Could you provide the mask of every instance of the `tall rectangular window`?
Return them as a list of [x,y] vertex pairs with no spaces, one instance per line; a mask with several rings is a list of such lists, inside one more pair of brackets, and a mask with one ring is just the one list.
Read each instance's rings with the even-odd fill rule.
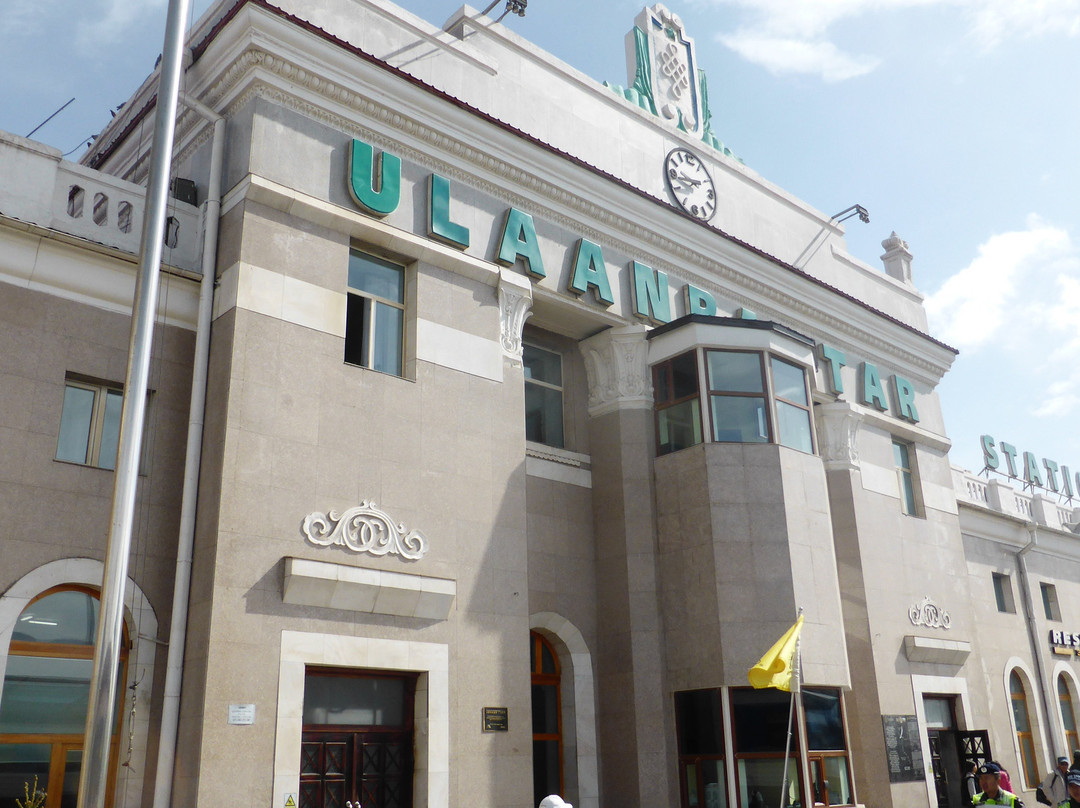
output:
[[775,400],[778,429],[778,443],[808,453],[813,453],[810,404],[805,371],[803,367],[782,360],[775,357],[770,357],[770,363]]
[[716,442],[765,443],[771,439],[762,356],[759,352],[745,352],[712,350],[707,352],[710,409],[712,418],[713,438]]
[[1010,577],[1007,575],[999,573],[992,573],[992,578],[997,608],[999,612],[1006,613],[1015,613],[1015,608]]
[[918,516],[915,475],[913,462],[914,456],[913,445],[894,439],[892,443],[893,449],[894,461],[897,473],[902,512],[907,515]]
[[654,366],[653,376],[658,456],[702,443],[702,432],[697,369],[697,352],[691,351]]
[[123,399],[123,393],[119,387],[68,380],[66,384],[55,459],[113,470],[116,464]]
[[563,419],[563,387],[562,358],[560,354],[525,343],[523,347],[523,361],[525,381],[525,416],[527,440],[560,448],[564,446]]
[[1056,621],[1060,621],[1061,617],[1055,585],[1043,582],[1040,586],[1045,617],[1049,620]]
[[405,271],[403,266],[353,248],[349,257],[345,347],[345,362],[398,376],[403,375],[405,304]]
[[785,746],[787,741],[790,699],[789,693],[771,689],[755,690],[746,687],[730,690],[733,727],[735,767],[739,808],[763,805],[791,808],[805,804],[801,790],[802,776],[797,732],[793,734],[788,765],[788,783],[786,793],[782,791]]
[[675,692],[676,724],[683,808],[724,808],[727,800],[727,787],[724,762],[724,726],[720,691],[715,689]]

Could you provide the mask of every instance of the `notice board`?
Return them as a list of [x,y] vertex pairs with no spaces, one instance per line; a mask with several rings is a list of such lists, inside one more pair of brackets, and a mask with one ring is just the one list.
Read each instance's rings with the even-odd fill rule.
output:
[[882,720],[888,760],[890,782],[909,782],[925,780],[925,773],[918,722],[916,715],[883,715]]

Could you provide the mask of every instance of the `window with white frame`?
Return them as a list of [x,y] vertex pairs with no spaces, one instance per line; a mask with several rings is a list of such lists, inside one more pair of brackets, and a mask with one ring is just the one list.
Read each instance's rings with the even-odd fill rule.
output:
[[527,440],[559,448],[564,447],[563,410],[563,371],[561,354],[526,343],[523,347],[523,361],[525,385],[525,423]]
[[121,386],[68,379],[66,383],[56,454],[58,460],[113,470],[116,464],[123,399]]
[[404,373],[406,282],[404,266],[357,249],[351,249],[349,259],[345,346],[345,362],[401,377]]

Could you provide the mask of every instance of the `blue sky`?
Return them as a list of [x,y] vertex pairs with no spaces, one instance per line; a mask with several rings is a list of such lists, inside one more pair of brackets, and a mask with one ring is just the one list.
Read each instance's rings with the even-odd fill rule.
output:
[[[714,130],[750,167],[828,215],[859,202],[870,211],[871,224],[848,221],[849,251],[878,267],[882,240],[894,230],[911,245],[916,286],[927,296],[933,334],[962,351],[940,388],[954,463],[977,471],[981,466],[980,433],[1080,470],[1080,264],[1080,159],[1080,0],[684,0],[669,3],[696,40],[699,63],[708,73]],[[8,78],[0,89],[0,128],[23,136],[71,97],[76,101],[34,136],[78,158],[86,137],[106,125],[110,109],[126,99],[151,69],[162,46],[165,0],[5,0],[0,67]],[[626,84],[623,38],[643,4],[640,0],[530,0],[526,15],[504,20],[514,30],[595,79]],[[403,0],[399,5],[439,25],[458,7],[453,1]],[[193,17],[209,7],[207,0],[193,0]]]

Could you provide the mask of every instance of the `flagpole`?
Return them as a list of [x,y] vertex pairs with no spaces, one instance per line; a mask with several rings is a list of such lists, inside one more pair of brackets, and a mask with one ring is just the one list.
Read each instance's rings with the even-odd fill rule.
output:
[[[790,690],[791,696],[789,706],[789,712],[783,769],[779,808],[786,808],[788,784],[788,774],[790,758],[790,751],[793,732],[793,722],[796,699],[801,693],[801,632],[796,640],[796,644],[792,674],[794,685]],[[803,608],[799,607],[798,616],[802,616]]]

